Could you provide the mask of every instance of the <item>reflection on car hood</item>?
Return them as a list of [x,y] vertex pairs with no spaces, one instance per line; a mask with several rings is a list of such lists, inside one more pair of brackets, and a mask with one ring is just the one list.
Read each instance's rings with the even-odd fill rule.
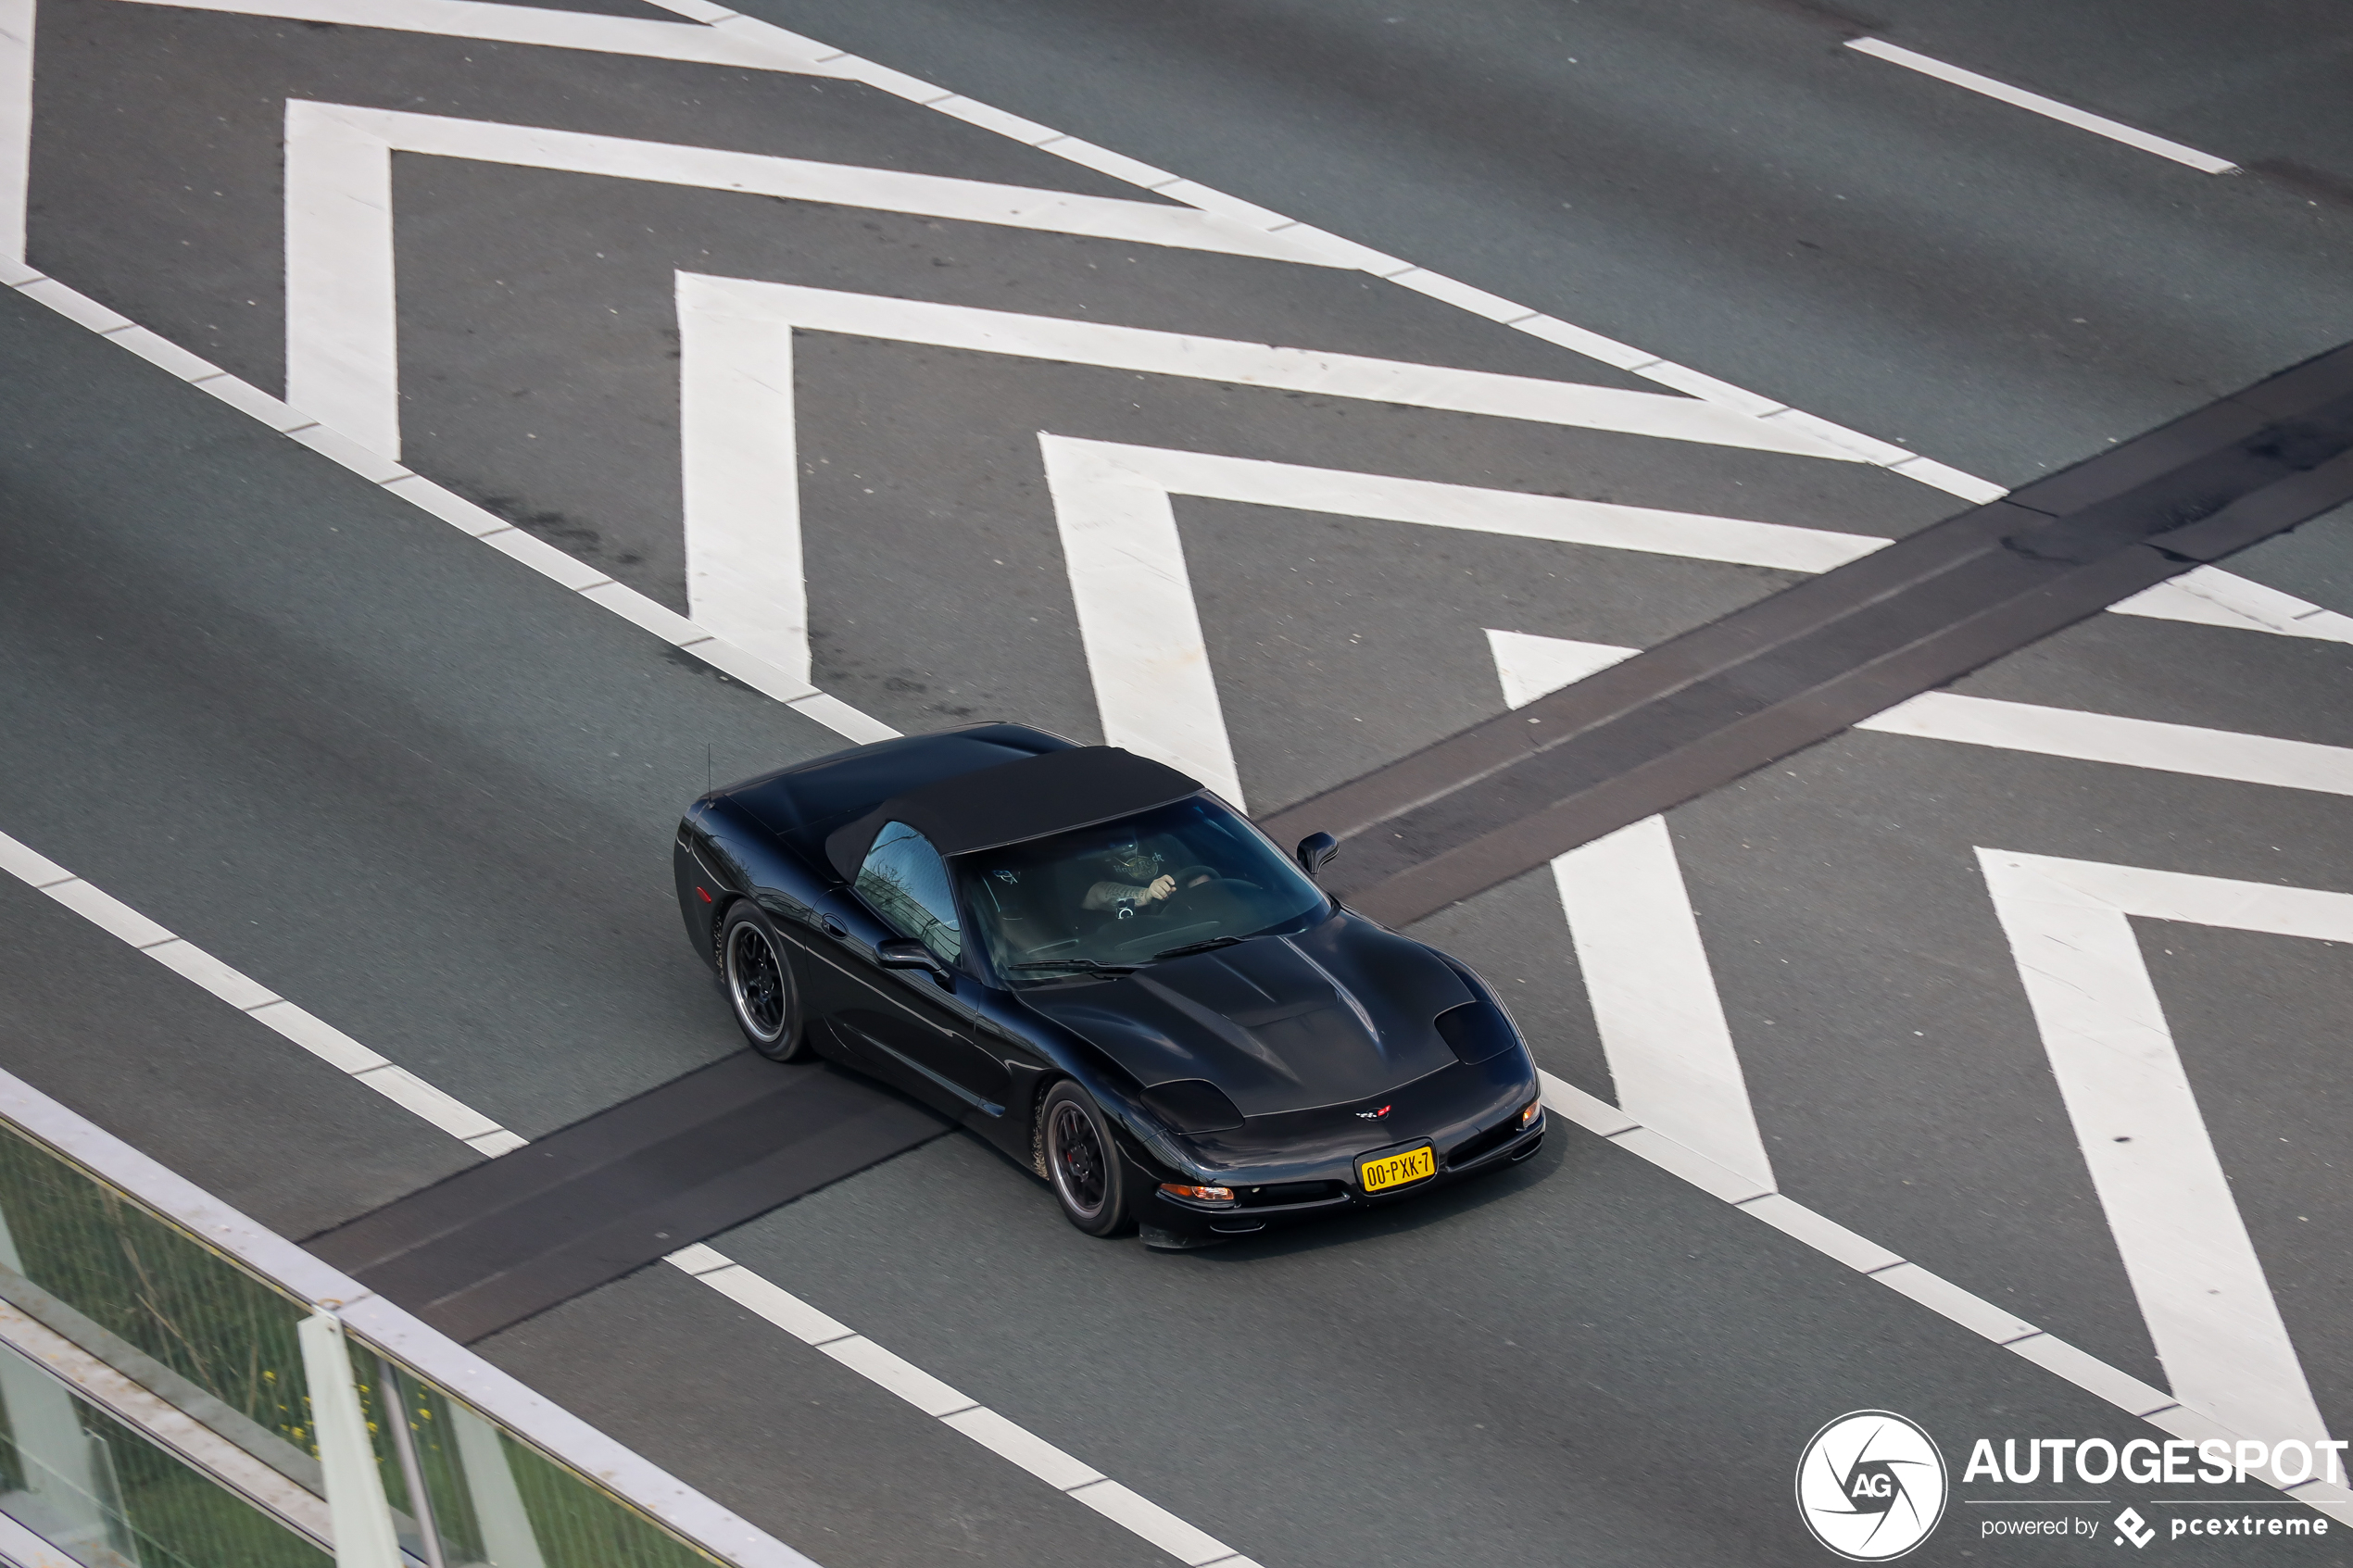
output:
[[1022,995],[1028,1007],[1086,1037],[1147,1086],[1174,1080],[1204,1078],[1223,1089],[1245,1116],[1273,1114],[1368,1098],[1455,1061],[1430,1024],[1437,1012],[1472,998],[1463,982],[1427,947],[1342,912],[1295,936],[1260,936],[1235,946],[1151,965],[1136,973],[1098,982],[1030,987]]

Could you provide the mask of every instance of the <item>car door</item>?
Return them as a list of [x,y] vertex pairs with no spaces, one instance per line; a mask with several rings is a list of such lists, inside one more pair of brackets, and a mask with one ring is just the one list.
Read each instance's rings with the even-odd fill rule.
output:
[[[911,827],[894,822],[879,831],[848,896],[839,899],[835,917],[844,928],[845,947],[862,959],[836,1019],[876,1065],[921,1098],[959,1116],[975,1110],[992,1116],[1002,1113],[1010,1079],[1004,1059],[989,1047],[998,1033],[974,1006],[983,991],[964,953],[963,933],[949,870],[929,840]],[[948,969],[948,985],[925,970],[883,970],[874,956],[881,942],[895,937],[919,940]]]

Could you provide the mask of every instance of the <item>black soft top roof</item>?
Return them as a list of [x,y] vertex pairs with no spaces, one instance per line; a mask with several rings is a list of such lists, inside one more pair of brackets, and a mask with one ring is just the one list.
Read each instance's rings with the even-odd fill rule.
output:
[[844,879],[854,877],[876,834],[888,822],[903,822],[924,834],[942,855],[950,856],[1026,841],[1130,815],[1198,794],[1203,785],[1171,768],[1114,746],[1087,746],[1055,751],[933,782],[894,797],[825,838],[826,858]]
[[1073,747],[1076,743],[1044,731],[1018,724],[988,723],[945,732],[905,736],[836,752],[724,787],[715,794],[730,800],[815,868],[826,867],[825,838],[836,829],[866,813],[886,799],[940,780]]

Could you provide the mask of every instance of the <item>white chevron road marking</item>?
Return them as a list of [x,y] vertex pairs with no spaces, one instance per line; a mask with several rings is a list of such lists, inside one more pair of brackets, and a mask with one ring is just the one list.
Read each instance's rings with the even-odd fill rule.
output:
[[692,187],[1322,266],[1329,264],[1317,252],[1223,216],[1185,207],[879,169],[296,99],[286,104],[284,146],[287,401],[389,458],[399,454],[398,349],[391,169],[395,152]]
[[2353,895],[1979,848],[1977,855],[2081,1148],[2148,1328],[2175,1395],[2236,1429],[2269,1439],[2323,1440],[2329,1436],[2205,1123],[2130,921],[2135,916],[2335,942],[2353,942]]

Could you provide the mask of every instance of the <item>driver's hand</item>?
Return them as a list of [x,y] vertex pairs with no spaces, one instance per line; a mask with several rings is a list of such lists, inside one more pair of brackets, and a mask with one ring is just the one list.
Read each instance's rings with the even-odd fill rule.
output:
[[1156,902],[1170,897],[1176,889],[1176,882],[1172,875],[1163,874],[1151,883],[1143,891],[1139,902]]

